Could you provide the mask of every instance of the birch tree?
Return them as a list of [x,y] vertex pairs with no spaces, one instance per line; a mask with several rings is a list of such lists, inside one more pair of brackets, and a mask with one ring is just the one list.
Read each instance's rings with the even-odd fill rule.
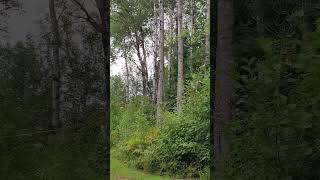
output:
[[181,108],[183,95],[184,87],[184,70],[183,47],[183,43],[182,30],[183,26],[182,19],[182,0],[177,0],[177,9],[178,15],[177,13],[178,19],[178,70],[177,89],[177,112],[181,112]]
[[164,15],[163,0],[161,0],[159,1],[160,19],[160,30],[159,49],[159,79],[158,83],[157,102],[157,123],[159,126],[160,122],[160,117],[161,107],[163,99],[164,81]]

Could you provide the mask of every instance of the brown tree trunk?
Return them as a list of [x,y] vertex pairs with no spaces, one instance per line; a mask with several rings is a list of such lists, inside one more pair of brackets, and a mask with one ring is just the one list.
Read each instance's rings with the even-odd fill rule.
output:
[[[145,43],[144,36],[141,40],[141,43],[143,55],[143,63],[144,79],[146,87],[146,95],[144,96],[148,96],[148,94],[151,100],[152,100],[151,88],[148,77],[149,77],[148,73],[147,58],[147,54],[145,48]],[[142,32],[142,29],[141,30]]]
[[140,63],[140,67],[139,69],[141,73],[142,77],[143,92],[143,96],[147,96],[148,95],[147,88],[148,90],[147,85],[147,80],[148,82],[147,75],[145,65],[143,58],[140,51],[140,47],[141,41],[137,33],[136,34],[136,43],[135,47],[137,51],[137,53],[138,59]]
[[160,30],[159,49],[159,79],[158,84],[157,103],[157,113],[156,115],[157,125],[160,125],[160,118],[161,108],[163,99],[163,95],[164,85],[163,87],[164,81],[164,13],[163,4],[163,0],[160,0],[159,2],[160,16]]
[[177,89],[177,112],[180,113],[182,108],[182,103],[184,87],[184,72],[183,68],[184,64],[183,53],[183,47],[182,26],[183,25],[182,20],[182,0],[177,0],[178,18],[178,70]]
[[229,145],[226,138],[225,134],[223,130],[226,124],[230,122],[233,118],[233,92],[234,94],[233,86],[233,82],[230,76],[234,62],[233,53],[233,35],[234,23],[233,0],[220,0],[218,1],[217,40],[216,72],[214,103],[214,148],[215,164],[220,162],[223,158],[229,151]]
[[158,54],[158,0],[154,0],[154,36],[154,56],[154,66],[153,83],[153,102],[156,103],[157,101],[158,82],[158,60],[157,62]]
[[110,179],[110,145],[109,141],[110,135],[110,30],[109,32],[110,26],[110,1],[108,0],[96,0],[97,8],[98,6],[100,16],[101,24],[101,31],[102,41],[104,56],[104,72],[105,84],[104,97],[105,101],[104,106],[105,120],[103,120],[102,127],[103,135],[105,143],[104,149],[105,153],[105,157],[106,167],[105,171],[106,175],[106,179]]
[[60,128],[62,124],[60,118],[60,88],[61,84],[60,65],[60,54],[59,50],[61,42],[60,37],[58,26],[58,20],[57,22],[55,7],[54,0],[49,0],[50,19],[51,21],[51,30],[53,35],[52,42],[52,48],[53,52],[52,53],[53,57],[52,64],[52,125],[54,129],[56,129]]

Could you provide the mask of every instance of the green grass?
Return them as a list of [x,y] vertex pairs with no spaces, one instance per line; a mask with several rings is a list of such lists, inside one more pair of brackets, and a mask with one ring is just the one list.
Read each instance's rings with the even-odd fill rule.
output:
[[114,180],[171,180],[174,178],[165,177],[154,175],[149,174],[136,170],[130,168],[126,166],[118,160],[113,158],[111,158],[111,179]]

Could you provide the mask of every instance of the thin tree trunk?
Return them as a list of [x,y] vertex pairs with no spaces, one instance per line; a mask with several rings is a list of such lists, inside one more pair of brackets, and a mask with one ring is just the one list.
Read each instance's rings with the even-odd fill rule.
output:
[[129,102],[130,94],[130,90],[129,81],[130,83],[129,78],[129,72],[128,63],[127,54],[127,50],[125,47],[124,52],[125,65],[126,75],[125,73],[126,79],[126,102]]
[[169,34],[170,42],[168,49],[169,52],[168,57],[169,64],[168,65],[168,81],[169,87],[173,76],[174,68],[174,52],[175,44],[173,40],[173,39],[175,36],[175,26],[174,5],[171,10],[170,8],[169,30]]
[[159,49],[159,80],[158,85],[157,104],[157,116],[156,114],[157,125],[161,124],[160,123],[160,119],[161,107],[163,99],[163,94],[164,86],[163,88],[164,80],[164,13],[163,4],[163,0],[161,0],[159,1],[160,13],[160,30]]
[[158,82],[158,64],[157,60],[158,54],[158,0],[154,0],[154,63],[153,61],[154,65],[153,86],[153,102],[156,103],[157,101]]
[[[176,3],[172,8],[172,37],[174,41],[173,40],[172,49],[172,60],[170,64],[171,65],[170,70],[171,71],[170,80],[171,82],[175,82],[176,79],[177,81],[177,78],[175,78],[176,72],[175,67],[176,69],[176,65],[178,54],[178,44],[177,40],[178,34],[178,18],[176,10]],[[172,87],[177,87],[175,83],[173,83],[172,86]]]
[[[167,82],[169,85],[170,81],[171,70],[172,62],[172,56],[171,47],[171,43],[170,45],[169,43],[167,52],[168,66],[167,65],[168,69]],[[171,36],[171,32],[170,35],[168,36]]]
[[182,0],[177,0],[178,18],[178,70],[177,89],[177,112],[180,113],[182,108],[182,103],[184,87],[184,72],[183,68],[184,64],[183,55],[183,47],[182,26],[183,25],[182,20]]
[[106,175],[106,179],[110,179],[110,144],[109,140],[110,136],[110,30],[109,32],[110,24],[110,1],[108,0],[96,0],[97,8],[98,6],[100,16],[101,24],[101,32],[102,40],[104,55],[104,71],[105,85],[104,96],[105,102],[104,106],[105,120],[103,120],[102,126],[103,136],[105,143],[104,149],[105,153],[105,157],[106,167],[105,171]]
[[[146,95],[149,95],[150,99],[151,101],[152,99],[151,88],[148,77],[149,77],[148,73],[147,58],[147,54],[145,48],[145,42],[144,37],[142,37],[141,42],[142,49],[143,55],[143,67],[144,75],[144,79],[146,86]],[[142,32],[142,29],[141,30]]]
[[233,117],[233,93],[234,93],[232,80],[230,76],[232,69],[234,61],[233,56],[233,48],[232,44],[233,40],[234,18],[233,5],[233,0],[218,0],[218,13],[217,46],[216,69],[214,104],[214,149],[215,163],[219,163],[223,158],[229,151],[229,145],[227,141],[226,137],[223,131],[225,125],[231,121]]
[[60,54],[59,50],[61,42],[60,40],[60,36],[58,26],[58,20],[57,22],[55,7],[54,0],[49,0],[50,19],[51,21],[51,30],[53,35],[52,44],[53,55],[52,68],[53,68],[52,73],[52,125],[54,129],[56,129],[60,128],[62,124],[60,118],[60,88],[61,84],[60,65]]
[[[190,36],[192,41],[192,38],[195,31],[195,26],[194,28],[195,24],[195,0],[191,0],[191,31]],[[190,57],[189,64],[190,71],[192,74],[193,70],[193,59],[194,61],[193,56],[193,44],[191,43]]]
[[143,91],[143,96],[147,96],[148,92],[147,94],[147,80],[145,70],[145,66],[144,61],[141,55],[140,48],[140,42],[141,42],[139,37],[138,36],[137,32],[136,35],[136,43],[135,47],[137,51],[138,60],[139,60],[141,68],[139,69],[142,75]]
[[[208,32],[206,34],[206,46],[205,63],[208,64],[209,64],[210,48],[210,30],[208,30]],[[210,0],[207,0],[207,17],[208,27],[210,27],[209,23],[210,21]]]

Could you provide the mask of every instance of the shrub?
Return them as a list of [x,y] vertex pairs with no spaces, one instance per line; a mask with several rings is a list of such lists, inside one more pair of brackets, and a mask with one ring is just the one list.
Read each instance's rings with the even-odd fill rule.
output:
[[162,114],[163,124],[161,127],[159,140],[147,149],[146,152],[145,160],[151,170],[159,170],[163,173],[169,173],[180,174],[186,177],[199,177],[201,172],[209,162],[209,86],[209,76],[206,72],[201,74],[195,75],[194,74],[192,79],[189,83],[186,92],[186,97],[183,106],[183,110],[180,115],[173,113],[165,112]]

